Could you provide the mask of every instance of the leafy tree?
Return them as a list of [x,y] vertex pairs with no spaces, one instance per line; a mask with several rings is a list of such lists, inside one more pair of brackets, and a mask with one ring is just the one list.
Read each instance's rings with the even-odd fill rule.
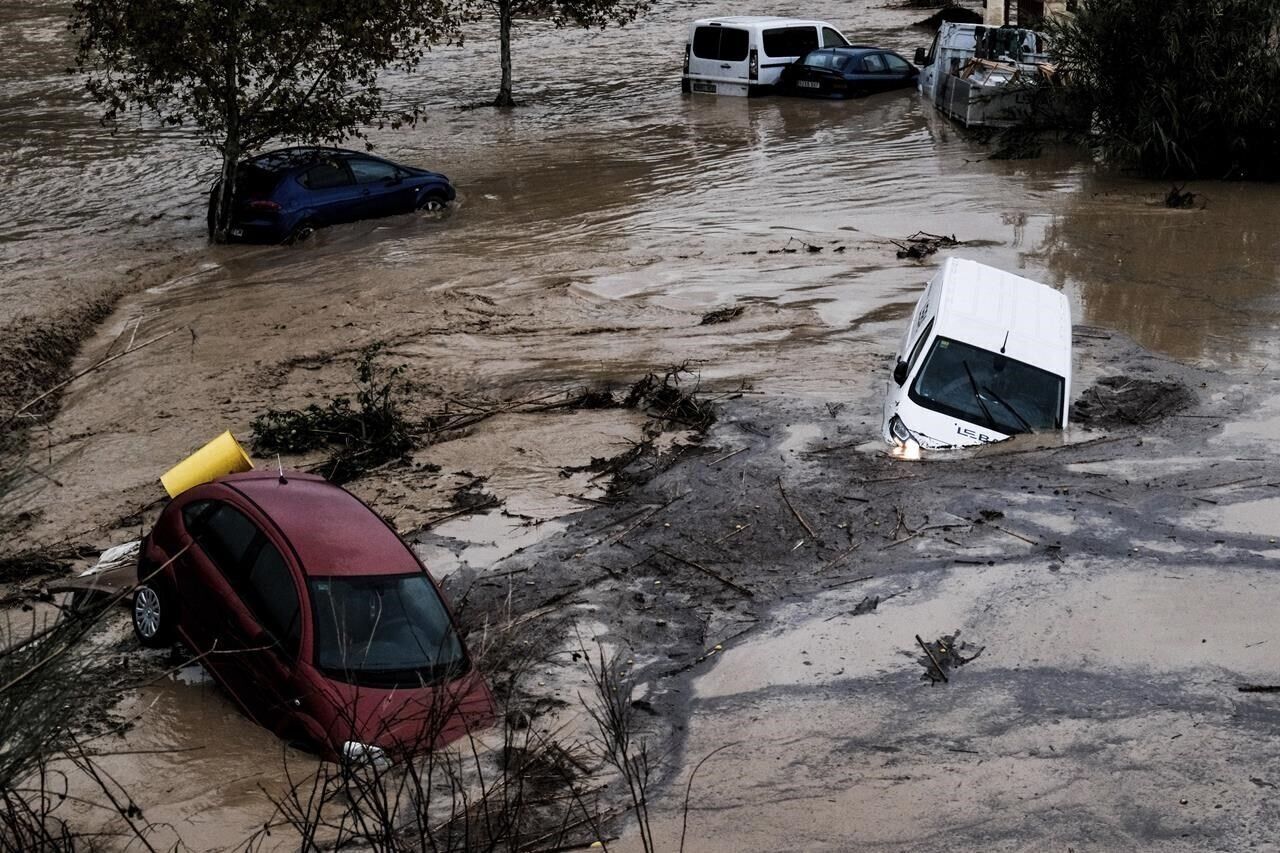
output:
[[1082,4],[1077,14],[1048,24],[1059,65],[1093,117],[1094,141],[1110,154],[1139,165],[1147,174],[1223,177],[1280,178],[1280,4],[1273,0],[1093,0]]
[[496,16],[499,24],[501,63],[501,84],[494,105],[499,107],[514,106],[516,102],[512,94],[512,75],[511,44],[513,25],[516,20],[548,20],[558,27],[573,25],[585,28],[604,27],[611,23],[620,26],[629,23],[648,8],[651,0],[463,0],[470,13],[487,12]]
[[445,0],[79,0],[74,0],[70,29],[78,36],[77,68],[88,73],[88,92],[105,107],[105,121],[115,121],[131,110],[156,117],[163,125],[194,125],[204,143],[220,152],[222,163],[211,237],[225,240],[236,185],[235,176],[240,159],[270,143],[336,144],[374,123],[396,125],[417,116],[409,112],[385,112],[378,74],[386,68],[413,69],[431,44],[452,37],[457,24]]

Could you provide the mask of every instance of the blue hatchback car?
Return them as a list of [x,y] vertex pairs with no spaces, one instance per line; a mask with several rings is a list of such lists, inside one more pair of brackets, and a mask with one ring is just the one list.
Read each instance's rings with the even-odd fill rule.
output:
[[912,87],[916,85],[919,72],[910,62],[892,51],[868,46],[849,46],[813,50],[782,70],[777,86],[780,93],[803,96],[834,98],[856,97],[893,89]]
[[[420,210],[443,211],[457,194],[445,175],[399,164],[363,153],[336,148],[294,147],[265,153],[242,162],[238,170],[236,199],[228,239],[246,242],[290,242],[305,238],[317,227]],[[220,180],[210,191],[208,223],[212,234]]]

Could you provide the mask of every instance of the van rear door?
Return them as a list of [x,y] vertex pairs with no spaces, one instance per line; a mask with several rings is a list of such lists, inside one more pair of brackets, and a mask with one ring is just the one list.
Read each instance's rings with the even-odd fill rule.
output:
[[713,23],[694,27],[689,64],[689,72],[693,91],[716,92],[716,83],[748,84],[749,31],[742,29]]

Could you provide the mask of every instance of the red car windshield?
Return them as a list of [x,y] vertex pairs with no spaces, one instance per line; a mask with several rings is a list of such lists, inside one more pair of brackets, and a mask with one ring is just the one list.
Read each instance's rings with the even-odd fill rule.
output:
[[310,588],[315,624],[316,666],[331,676],[356,684],[412,686],[435,683],[461,675],[467,665],[462,646],[441,599],[424,573],[391,576],[312,578]]

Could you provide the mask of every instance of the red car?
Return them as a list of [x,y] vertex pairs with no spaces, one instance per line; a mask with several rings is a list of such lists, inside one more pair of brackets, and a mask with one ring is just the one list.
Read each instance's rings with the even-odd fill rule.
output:
[[313,475],[256,471],[228,476],[183,492],[167,506],[143,544],[132,610],[134,629],[143,646],[160,647],[179,639],[199,655],[203,665],[251,718],[285,738],[313,745],[325,758],[382,758],[435,748],[492,721],[493,699],[481,675],[476,671],[440,591],[414,553],[382,519],[352,494]]

